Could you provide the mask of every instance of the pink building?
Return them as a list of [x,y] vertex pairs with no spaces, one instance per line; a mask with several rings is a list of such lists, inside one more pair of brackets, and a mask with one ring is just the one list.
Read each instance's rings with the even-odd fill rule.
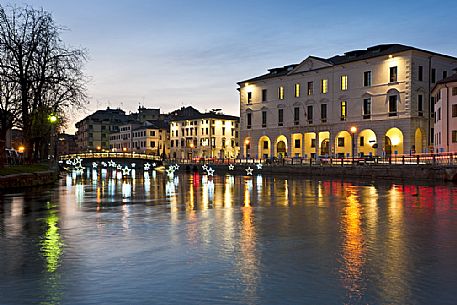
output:
[[437,83],[432,92],[432,96],[434,97],[435,105],[435,113],[434,134],[435,152],[457,152],[457,72],[453,75],[443,79]]

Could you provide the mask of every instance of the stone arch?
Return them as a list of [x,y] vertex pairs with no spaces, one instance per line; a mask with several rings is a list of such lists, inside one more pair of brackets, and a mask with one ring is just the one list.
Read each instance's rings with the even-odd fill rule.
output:
[[335,146],[334,144],[335,149],[335,153],[337,157],[344,157],[351,156],[352,154],[352,138],[351,134],[347,131],[343,130],[343,131],[338,132],[335,139]]
[[385,135],[384,151],[387,157],[388,156],[389,156],[397,154],[403,154],[404,152],[404,146],[403,133],[399,128],[395,127],[388,129]]
[[286,157],[287,155],[288,148],[287,143],[287,137],[283,135],[279,135],[281,136],[278,136],[275,142],[275,157]]
[[378,140],[376,134],[373,130],[369,129],[365,129],[361,131],[360,131],[357,137],[357,151],[359,155],[364,156],[376,155],[376,149],[378,146]]
[[421,128],[417,128],[415,132],[414,148],[413,146],[412,148],[412,152],[415,153],[421,153],[423,152],[424,134],[424,133]]
[[271,156],[271,141],[269,137],[264,135],[265,136],[260,137],[258,141],[258,158],[264,158],[264,159],[272,157]]

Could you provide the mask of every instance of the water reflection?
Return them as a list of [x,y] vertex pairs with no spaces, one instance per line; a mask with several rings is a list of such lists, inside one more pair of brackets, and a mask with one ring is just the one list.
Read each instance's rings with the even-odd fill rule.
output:
[[358,303],[362,297],[364,292],[366,283],[364,281],[362,268],[365,262],[365,258],[364,239],[362,234],[361,219],[361,210],[356,189],[352,187],[347,189],[346,204],[341,217],[341,230],[343,235],[342,256],[342,266],[340,272],[342,276],[343,287],[347,290],[346,299],[346,304]]
[[457,189],[454,185],[411,185],[334,180],[304,180],[293,177],[245,176],[213,176],[177,173],[171,178],[161,172],[141,173],[117,179],[117,172],[109,170],[103,179],[102,168],[97,175],[68,175],[57,189],[4,196],[0,208],[0,259],[3,263],[0,275],[1,304],[110,303],[113,299],[123,303],[149,303],[151,288],[158,303],[207,304],[342,304],[434,304],[436,291],[440,291],[441,304],[452,304],[457,277],[455,273],[457,249],[454,233],[457,229],[456,203]]

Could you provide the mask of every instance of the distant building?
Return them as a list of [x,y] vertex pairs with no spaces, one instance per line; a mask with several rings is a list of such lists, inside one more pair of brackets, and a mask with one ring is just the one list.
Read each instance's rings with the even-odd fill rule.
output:
[[78,153],[78,146],[76,142],[76,137],[77,136],[63,133],[57,136],[57,155],[60,156],[60,155],[73,154]]
[[241,155],[246,156],[264,158],[283,156],[296,157],[315,157],[319,155],[348,156],[353,155],[389,155],[427,152],[433,149],[433,128],[434,102],[430,90],[437,82],[446,77],[457,65],[457,58],[399,44],[376,45],[365,50],[356,50],[328,58],[309,56],[300,63],[272,69],[266,74],[239,82],[240,102],[240,115]]
[[432,92],[435,102],[435,111],[434,134],[435,152],[457,152],[457,73],[449,77],[443,79],[437,83]]
[[181,108],[179,112],[172,113],[169,117],[170,123],[170,150],[171,158],[177,158],[188,159],[204,157],[229,158],[233,158],[237,157],[239,153],[238,133],[239,117],[227,115],[215,112],[201,113],[197,110],[191,107],[186,108]]
[[101,151],[110,149],[110,143],[109,139],[110,133],[119,131],[119,126],[128,121],[128,117],[122,109],[112,109],[108,108],[105,110],[99,110],[76,123],[77,132],[76,133],[76,143],[80,152],[93,151]]

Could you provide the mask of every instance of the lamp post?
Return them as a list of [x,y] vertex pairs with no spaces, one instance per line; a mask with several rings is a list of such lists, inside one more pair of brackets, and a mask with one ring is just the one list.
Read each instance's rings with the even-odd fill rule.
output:
[[357,128],[354,126],[353,125],[350,129],[352,141],[352,162],[354,165],[355,149],[355,135],[357,131]]
[[55,165],[56,163],[57,146],[56,145],[56,137],[55,133],[56,127],[56,123],[58,122],[58,118],[55,114],[51,114],[48,116],[48,120],[51,125],[51,131],[50,154],[51,152],[50,161],[51,165]]

